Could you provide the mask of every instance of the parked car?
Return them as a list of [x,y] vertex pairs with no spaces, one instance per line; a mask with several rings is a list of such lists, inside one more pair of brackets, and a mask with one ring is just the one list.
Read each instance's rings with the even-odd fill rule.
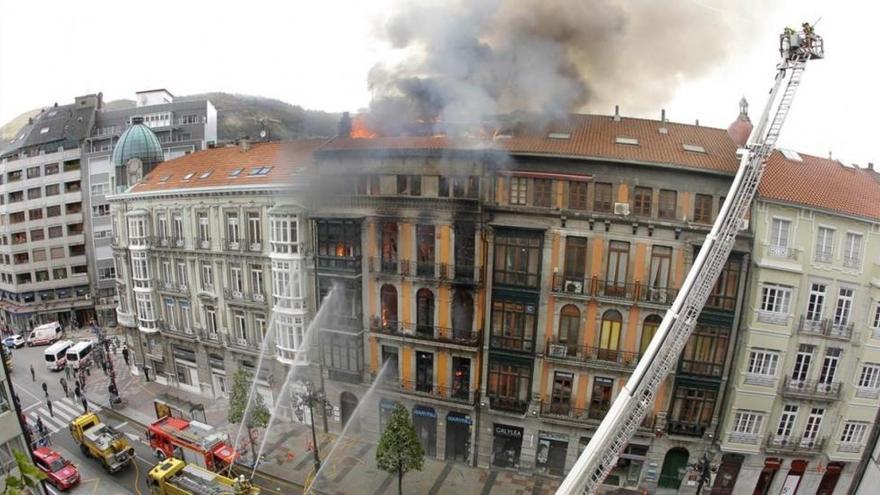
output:
[[3,343],[6,347],[11,348],[19,348],[25,345],[25,340],[23,336],[19,334],[15,334],[10,336],[3,339]]
[[33,452],[36,466],[47,474],[47,481],[60,490],[66,490],[74,486],[80,482],[80,475],[75,465],[68,461],[55,451],[47,447],[42,447],[37,449]]

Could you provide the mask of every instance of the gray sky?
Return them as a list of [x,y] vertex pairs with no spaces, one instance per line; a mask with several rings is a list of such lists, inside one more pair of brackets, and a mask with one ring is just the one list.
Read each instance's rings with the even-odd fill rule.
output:
[[[365,76],[374,63],[396,57],[375,35],[394,0],[248,1],[151,0],[138,3],[98,0],[0,1],[0,122],[4,123],[25,110],[71,101],[76,95],[103,90],[105,99],[132,98],[137,90],[165,87],[176,94],[222,91],[274,97],[304,107],[331,111],[354,110],[367,106],[370,98]],[[682,81],[676,96],[645,117],[659,118],[661,107],[666,107],[669,120],[725,127],[736,117],[738,99],[744,95],[750,100],[752,118],[756,121],[774,74],[776,35],[782,27],[823,18],[816,29],[826,38],[827,59],[810,65],[779,145],[822,156],[833,150],[834,157],[863,164],[880,160],[875,138],[880,128],[872,118],[880,113],[880,100],[875,89],[880,71],[872,50],[878,41],[868,36],[876,30],[876,19],[880,9],[874,2],[801,0],[729,0],[740,5],[747,2],[753,8],[732,10],[715,7],[706,0],[670,0],[726,16],[761,35],[733,50],[734,55],[700,78]],[[587,108],[590,113],[611,113],[614,108]]]

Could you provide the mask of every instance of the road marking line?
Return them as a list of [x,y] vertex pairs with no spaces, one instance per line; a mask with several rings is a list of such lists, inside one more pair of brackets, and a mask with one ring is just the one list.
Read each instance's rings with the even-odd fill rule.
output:
[[[41,397],[34,394],[29,391],[28,388],[15,381],[13,381],[17,390],[19,390],[25,392],[25,393],[38,401],[40,401],[43,399]],[[31,386],[36,386],[35,384]]]
[[61,422],[57,418],[51,417],[47,409],[40,408],[39,411],[43,417],[43,423],[48,422],[51,424],[59,425],[57,431],[66,427],[66,423]]
[[31,409],[35,407],[38,407],[42,405],[42,403],[41,401],[30,405],[23,409],[22,408],[22,412],[26,412]]
[[70,406],[63,402],[59,402],[54,405],[57,409],[63,411],[74,418],[79,416],[78,412]]
[[128,425],[128,421],[123,421],[125,422],[121,423],[115,427],[117,430],[122,428],[127,425]]

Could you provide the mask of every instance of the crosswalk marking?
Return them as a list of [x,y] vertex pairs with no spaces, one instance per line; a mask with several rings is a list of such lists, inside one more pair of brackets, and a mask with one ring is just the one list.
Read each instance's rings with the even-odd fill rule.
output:
[[[67,429],[70,422],[83,413],[81,404],[69,398],[64,398],[52,402],[54,417],[48,412],[48,407],[41,403],[36,409],[28,414],[32,427],[36,424],[37,418],[41,418],[48,431],[53,434],[59,431]],[[102,407],[88,400],[89,411],[96,412],[102,410]]]

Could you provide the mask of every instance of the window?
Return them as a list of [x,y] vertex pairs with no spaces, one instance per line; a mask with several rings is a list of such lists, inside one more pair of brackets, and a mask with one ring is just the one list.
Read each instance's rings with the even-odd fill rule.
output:
[[618,357],[618,352],[621,340],[622,318],[621,313],[615,310],[609,310],[604,313],[601,322],[598,358],[602,360],[617,361]]
[[37,178],[41,176],[41,171],[39,166],[34,166],[36,167],[29,167],[27,170],[27,178],[29,179],[33,178]]
[[587,194],[588,186],[588,182],[578,181],[569,181],[569,208],[573,209],[584,210],[588,210],[588,198]]
[[531,366],[523,365],[511,362],[502,362],[496,359],[490,361],[488,375],[488,392],[492,407],[517,411],[526,409],[530,393],[530,380]]
[[276,306],[284,308],[294,308],[294,300],[301,297],[301,289],[300,272],[295,262],[289,261],[272,261],[273,294]]
[[814,346],[806,344],[800,344],[799,349],[792,372],[791,381],[797,383],[806,381],[808,376],[811,363],[814,351]]
[[833,325],[838,328],[846,327],[849,322],[851,314],[854,295],[854,289],[840,287],[833,320]]
[[760,307],[761,312],[772,313],[777,315],[788,316],[791,297],[791,287],[772,284],[765,284],[762,288],[762,297]]
[[641,355],[644,354],[654,336],[662,321],[661,317],[657,315],[649,315],[644,319],[639,351]]
[[510,204],[515,205],[523,205],[527,204],[527,183],[528,179],[524,177],[520,177],[510,176]]
[[46,209],[46,215],[48,218],[60,216],[61,214],[61,207],[60,205],[56,205],[54,206],[48,206]]
[[840,440],[841,443],[850,444],[861,445],[864,440],[866,431],[868,427],[868,423],[862,422],[853,422],[849,421],[845,423]]
[[333,220],[319,220],[317,224],[317,234],[319,266],[326,268],[353,268],[361,265],[353,260],[335,260],[330,258],[355,258],[361,255],[361,225],[355,221]]
[[272,216],[270,219],[270,239],[271,249],[273,253],[296,253],[298,250],[297,225],[297,218],[293,216],[285,217]]
[[110,214],[110,205],[108,204],[93,205],[93,216],[97,217],[100,216],[106,216]]
[[559,344],[567,346],[568,351],[567,355],[574,356],[576,355],[579,344],[580,310],[575,306],[570,304],[562,307],[560,312],[559,325],[557,339]]
[[243,170],[243,168],[239,167],[240,168],[236,168],[229,172],[229,176],[232,177],[238,177],[241,173]]
[[398,251],[398,225],[394,222],[381,222],[380,241],[381,265],[381,271],[389,273],[397,273]]
[[542,238],[540,233],[504,231],[497,231],[495,239],[495,255],[493,276],[496,284],[500,285],[519,286],[537,288],[540,280],[540,266]]
[[649,277],[649,286],[650,300],[660,302],[666,302],[667,298],[665,292],[660,292],[670,287],[670,274],[671,268],[672,248],[667,246],[652,246]]
[[593,209],[598,212],[611,212],[613,207],[613,198],[612,183],[600,183],[596,182],[594,189],[595,195]]
[[262,296],[264,291],[263,290],[263,271],[261,266],[255,265],[251,265],[251,275],[250,277],[251,289],[254,296]]
[[435,229],[433,225],[416,225],[417,259],[417,275],[427,277],[433,277],[435,273]]
[[790,230],[791,221],[777,218],[773,218],[771,223],[770,244],[770,255],[774,256],[787,257],[788,253]]
[[27,193],[27,197],[29,200],[32,199],[39,199],[41,196],[41,190],[38,186],[37,188],[32,188],[28,189]]
[[613,379],[598,376],[594,378],[588,414],[591,419],[603,419],[610,408],[613,391]]
[[610,241],[607,261],[605,287],[605,294],[611,296],[622,296],[626,294],[626,285],[628,269],[628,261],[630,245],[628,242],[618,241]]
[[713,390],[677,385],[673,395],[673,401],[669,426],[671,433],[696,436],[702,436],[711,421],[717,396],[717,392]]
[[844,265],[845,267],[857,269],[861,267],[862,249],[862,235],[860,234],[849,232],[846,236],[844,248]]
[[248,230],[248,240],[253,245],[259,245],[262,241],[262,234],[260,212],[247,212]]
[[676,218],[677,202],[677,192],[673,190],[667,190],[661,189],[659,194],[658,215],[660,219],[675,220]]
[[635,186],[633,194],[633,214],[637,216],[650,217],[652,212],[652,189],[648,187]]
[[202,280],[202,290],[213,291],[213,266],[209,263],[203,263],[201,268]]
[[233,324],[234,334],[237,339],[237,343],[240,345],[247,345],[247,334],[245,314],[235,312],[233,316],[234,323]]
[[536,326],[537,309],[535,304],[527,304],[520,302],[503,300],[496,298],[493,302],[491,320],[491,343],[492,347],[511,350],[531,352],[533,348]]
[[757,349],[750,352],[747,372],[750,374],[761,375],[768,377],[775,377],[779,359],[779,352]]
[[730,328],[722,325],[712,325],[700,322],[696,326],[694,332],[689,338],[680,360],[680,372],[696,375],[716,377],[721,377],[729,342]]
[[[587,239],[582,237],[575,237],[571,236],[566,238],[564,271],[566,280],[571,279],[576,282],[582,284],[585,276],[587,253]],[[583,286],[576,292],[582,292]]]
[[212,338],[216,338],[217,334],[217,328],[216,313],[213,307],[209,306],[205,306],[205,320],[206,328],[208,336]]
[[185,262],[177,262],[176,267],[176,272],[178,284],[182,287],[184,287],[188,285],[187,281],[187,277],[186,266]]
[[549,179],[534,179],[534,196],[533,205],[539,207],[548,207],[552,206],[552,186],[553,182]]
[[829,385],[833,383],[839,365],[840,357],[842,351],[838,348],[827,348],[819,378],[819,384]]
[[799,407],[796,405],[785,405],[781,415],[776,434],[777,438],[786,438],[791,436],[794,425],[796,421]]
[[433,392],[433,379],[434,353],[428,352],[416,351],[416,380],[415,389],[420,392],[431,393]]
[[242,268],[239,266],[230,266],[230,288],[233,292],[234,296],[239,296],[243,293],[244,284],[242,274]]
[[880,329],[880,303],[875,305],[873,313],[871,320],[871,327],[876,330]]
[[106,195],[109,190],[109,183],[98,183],[91,185],[91,196],[99,196]]
[[227,242],[231,244],[233,243],[237,244],[240,240],[240,230],[238,214],[237,212],[228,212],[226,215],[226,226]]
[[863,365],[858,382],[858,387],[868,389],[873,389],[875,390],[880,389],[880,365],[868,363],[868,364]]
[[421,196],[421,176],[417,175],[410,175],[409,178],[410,194],[413,196]]
[[200,241],[205,242],[210,240],[210,234],[208,212],[198,212],[197,216],[198,224],[198,235]]
[[183,231],[183,227],[182,214],[178,212],[174,212],[172,216],[172,236],[179,246],[182,241],[184,236]]
[[43,212],[42,208],[34,208],[36,209],[32,209],[28,210],[28,220],[35,220],[42,219],[43,217]]
[[697,223],[707,224],[711,223],[712,215],[712,196],[703,194],[695,194],[694,211],[694,222]]
[[30,232],[31,241],[39,241],[44,239],[45,238],[45,234],[44,229],[40,228],[38,229],[32,229]]
[[827,227],[819,227],[817,231],[817,235],[814,259],[818,262],[829,263],[832,261],[835,230]]
[[109,267],[102,267],[98,268],[98,280],[110,280],[115,279],[116,275],[115,267],[111,266]]
[[570,406],[572,393],[573,375],[572,373],[556,371],[554,375],[551,397],[550,412],[553,414],[568,414],[570,410]]
[[764,416],[763,413],[751,411],[737,411],[735,415],[731,430],[734,433],[750,437],[756,437],[759,435]]
[[60,192],[60,188],[59,184],[51,184],[45,186],[45,195],[47,196],[51,196],[58,195]]
[[820,430],[825,410],[824,408],[812,408],[805,427],[801,441],[801,446],[810,448],[814,446]]
[[817,323],[821,321],[823,313],[825,299],[825,295],[827,287],[825,283],[817,283],[815,282],[811,284],[810,292],[808,298],[808,304],[805,316],[805,320]]
[[63,267],[59,268],[54,268],[53,271],[53,279],[56,280],[66,279],[68,275],[66,267]]
[[48,228],[48,236],[50,239],[59,238],[63,236],[63,227],[61,226],[53,226]]
[[51,164],[46,164],[44,168],[45,172],[45,175],[53,175],[59,173],[59,164],[55,163]]

